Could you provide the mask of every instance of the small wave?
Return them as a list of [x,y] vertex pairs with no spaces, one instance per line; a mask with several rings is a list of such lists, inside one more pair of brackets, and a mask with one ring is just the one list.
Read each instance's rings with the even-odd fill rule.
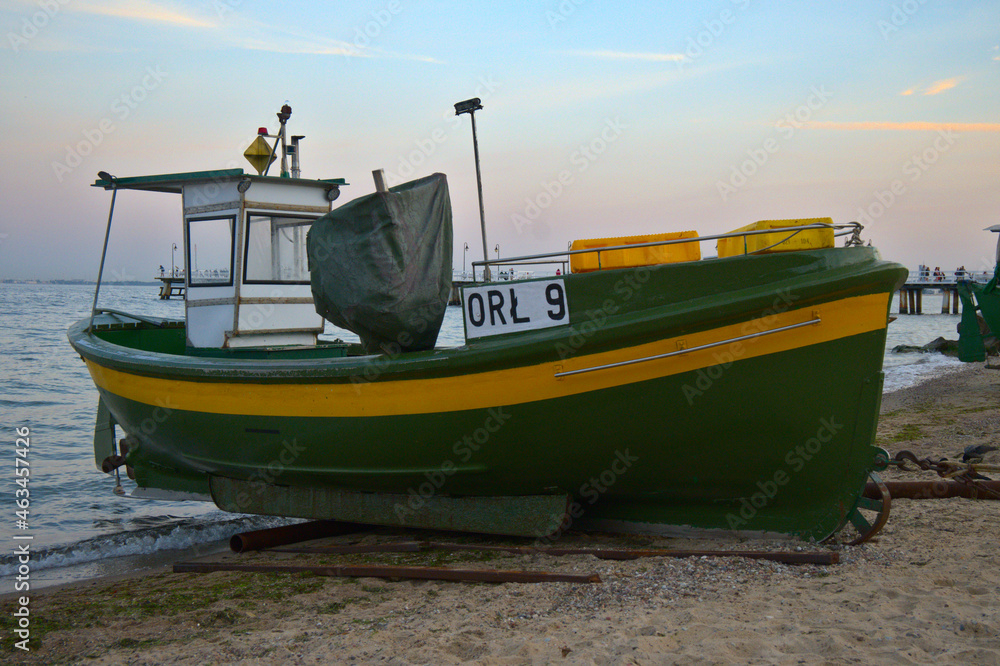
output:
[[[209,522],[185,520],[179,523],[99,536],[68,545],[42,549],[31,553],[31,567],[33,571],[78,565],[111,558],[150,554],[160,551],[185,549],[202,544],[224,540],[241,531],[263,529],[284,525],[294,521],[284,518],[264,516],[250,516],[226,520]],[[15,555],[0,556],[0,577],[8,577],[16,573],[19,563]]]
[[17,407],[21,408],[26,407],[34,407],[53,406],[71,404],[64,401],[34,400],[22,400],[0,399],[0,407]]
[[920,384],[939,376],[962,369],[966,364],[955,358],[938,353],[912,353],[902,354],[888,353],[885,358],[884,369],[885,377],[883,392],[888,393]]

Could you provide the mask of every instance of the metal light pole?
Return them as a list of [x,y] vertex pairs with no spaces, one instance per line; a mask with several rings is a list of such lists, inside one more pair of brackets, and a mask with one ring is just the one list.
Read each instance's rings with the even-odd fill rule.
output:
[[466,272],[465,268],[466,264],[466,254],[469,248],[468,242],[465,242],[463,252],[463,272],[462,274],[463,278],[466,277]]
[[177,249],[177,244],[173,242],[172,246],[171,261],[171,278],[175,277],[175,268],[176,266],[175,261],[174,254]]
[[[476,168],[478,193],[479,199],[483,249],[484,255],[484,261],[488,261],[488,248],[486,233],[481,174],[476,127],[474,111],[483,109],[480,98],[473,98],[454,104],[456,116],[468,113],[471,118]],[[491,281],[491,274],[489,265],[485,265],[485,281]]]

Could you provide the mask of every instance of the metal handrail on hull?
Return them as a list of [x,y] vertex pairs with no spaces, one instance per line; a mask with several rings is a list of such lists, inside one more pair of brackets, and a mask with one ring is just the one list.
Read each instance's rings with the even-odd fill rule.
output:
[[811,320],[732,338],[666,353],[581,369],[558,372],[553,375],[557,378],[591,372],[600,370],[626,366],[690,353],[756,338],[820,323],[822,318],[816,317]]

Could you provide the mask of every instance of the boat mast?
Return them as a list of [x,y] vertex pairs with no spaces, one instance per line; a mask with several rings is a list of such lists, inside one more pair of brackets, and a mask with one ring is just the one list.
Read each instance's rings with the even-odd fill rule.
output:
[[[270,150],[272,160],[280,142],[281,148],[281,166],[280,177],[289,178],[289,173],[287,157],[288,153],[286,139],[286,124],[292,113],[291,107],[287,103],[282,106],[280,111],[276,114],[279,120],[280,127],[274,147]],[[263,175],[267,175],[271,163],[269,162],[263,172]],[[293,136],[293,147],[297,149],[297,140]],[[293,155],[293,165],[297,165],[297,156]]]
[[289,177],[287,154],[286,133],[286,124],[291,115],[292,109],[287,103],[282,106],[280,111],[276,114],[280,123],[279,135],[280,139],[282,152],[281,159],[281,168],[280,177],[285,178]]

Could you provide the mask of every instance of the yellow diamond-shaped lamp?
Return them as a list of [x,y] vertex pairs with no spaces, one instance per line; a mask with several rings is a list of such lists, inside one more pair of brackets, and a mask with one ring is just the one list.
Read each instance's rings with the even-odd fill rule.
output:
[[243,154],[253,167],[257,170],[259,175],[262,175],[264,171],[276,158],[272,153],[272,149],[261,135],[256,138],[246,150]]

